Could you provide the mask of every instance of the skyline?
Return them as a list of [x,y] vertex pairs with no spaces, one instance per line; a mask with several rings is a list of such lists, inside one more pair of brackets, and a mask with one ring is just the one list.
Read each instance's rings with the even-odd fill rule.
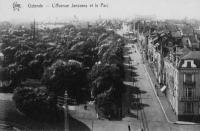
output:
[[[76,18],[82,20],[91,20],[98,19],[101,15],[101,18],[123,18],[121,19],[129,18],[133,18],[138,15],[145,16],[156,16],[157,19],[182,19],[187,18],[200,20],[200,15],[197,14],[200,12],[200,7],[199,9],[200,1],[198,0],[117,0],[119,1],[113,0],[50,0],[52,1],[46,0],[25,0],[27,1],[21,0],[0,0],[0,21],[12,21],[16,20],[23,21],[32,21],[34,18],[39,21],[63,21],[70,20]],[[51,7],[57,3],[63,5],[69,4],[67,5],[71,6],[73,2],[73,4],[84,4],[82,5],[98,4],[99,6],[103,3],[109,7],[88,8],[90,7],[84,8],[64,8],[66,7],[60,8]],[[12,6],[15,1],[22,6],[19,11],[14,11]],[[43,5],[43,8],[32,8],[27,6],[32,5],[32,4]]]

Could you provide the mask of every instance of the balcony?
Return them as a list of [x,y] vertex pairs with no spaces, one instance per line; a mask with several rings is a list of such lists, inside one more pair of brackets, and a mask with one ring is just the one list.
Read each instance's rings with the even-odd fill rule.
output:
[[200,101],[200,96],[197,96],[193,97],[181,97],[181,99],[179,100],[184,101],[192,101],[190,102],[195,101]]
[[187,86],[195,86],[195,81],[185,81],[183,84]]

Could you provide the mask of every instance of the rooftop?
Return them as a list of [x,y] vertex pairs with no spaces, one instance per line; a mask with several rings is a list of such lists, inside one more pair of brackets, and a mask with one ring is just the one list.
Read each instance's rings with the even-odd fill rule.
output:
[[191,51],[185,55],[180,59],[182,59],[186,60],[187,59],[195,59],[200,60],[200,51]]
[[194,31],[192,27],[189,25],[185,25],[182,29],[182,33],[185,35],[193,35]]
[[177,26],[172,24],[166,24],[165,26],[166,30],[167,30],[171,32],[175,32],[179,31]]
[[190,52],[191,50],[185,47],[180,49],[178,47],[177,50],[176,54],[183,55],[184,55]]

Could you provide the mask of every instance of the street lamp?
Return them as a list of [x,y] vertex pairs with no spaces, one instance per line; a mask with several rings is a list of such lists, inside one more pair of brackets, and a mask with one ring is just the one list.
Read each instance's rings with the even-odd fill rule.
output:
[[64,110],[65,118],[65,122],[64,120],[65,124],[64,123],[65,126],[65,131],[69,131],[69,125],[68,112],[68,107],[67,103],[68,95],[67,91],[65,91],[64,98]]

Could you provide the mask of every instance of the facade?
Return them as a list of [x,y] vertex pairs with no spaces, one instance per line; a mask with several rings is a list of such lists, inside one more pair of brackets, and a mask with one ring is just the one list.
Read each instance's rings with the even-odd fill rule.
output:
[[165,94],[171,105],[175,113],[178,114],[178,91],[179,87],[178,83],[179,85],[178,75],[179,71],[178,70],[170,61],[166,60],[164,62],[163,80],[164,78],[163,82],[164,84],[162,88],[161,89],[162,92],[165,93]]
[[180,58],[178,64],[169,59],[165,59],[164,61],[163,78],[163,85],[161,89],[168,99],[173,109],[179,120],[199,121],[200,119],[200,67],[200,58],[197,57],[200,56],[200,51],[189,51],[191,52],[187,53]]
[[178,76],[178,82],[179,80],[178,87],[178,104],[177,108],[178,108],[177,112],[179,120],[180,119],[185,119],[189,120],[194,121],[200,120],[200,77],[200,60],[199,55],[200,57],[200,51],[192,51],[182,57],[178,68],[179,71]]
[[147,49],[146,48],[147,54],[147,58],[153,72],[159,83],[161,82],[161,77],[160,75],[162,66],[161,61],[161,53],[158,48],[159,44],[158,42],[157,44],[157,38],[150,38],[152,37],[148,38]]

